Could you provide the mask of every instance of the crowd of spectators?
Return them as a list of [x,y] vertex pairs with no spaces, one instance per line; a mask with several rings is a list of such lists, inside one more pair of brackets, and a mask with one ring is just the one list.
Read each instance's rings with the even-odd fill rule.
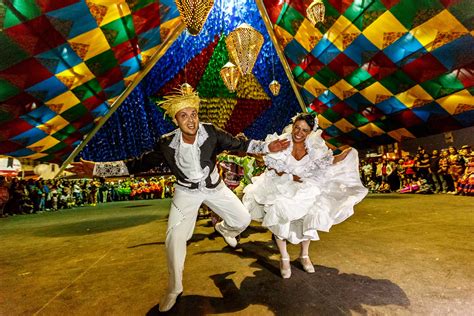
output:
[[[0,216],[26,214],[85,206],[94,206],[100,203],[139,199],[161,199],[172,196],[175,176],[166,176],[143,178],[129,178],[107,181],[103,178],[97,179],[82,179],[78,180],[60,179],[49,180],[33,179],[26,180],[15,177],[8,179],[0,175]],[[424,194],[443,193],[474,196],[474,152],[467,145],[458,150],[454,147],[439,150],[433,150],[431,154],[426,153],[423,148],[419,147],[415,155],[406,155],[399,159],[375,158],[361,160],[360,172],[363,183],[373,193],[420,193]],[[219,158],[219,169],[225,183],[232,188],[237,187],[244,179],[248,182],[255,172],[262,172],[255,158],[246,156],[242,157],[226,154]]]
[[143,178],[131,178],[121,179],[114,181],[107,181],[103,178],[97,179],[86,179],[74,180],[64,179],[44,180],[40,179],[36,180],[32,179],[26,180],[14,177],[10,179],[0,176],[0,216],[14,215],[35,213],[47,211],[53,211],[83,206],[94,206],[100,203],[116,201],[144,199],[151,199],[171,197],[173,193],[173,184],[175,180],[174,176],[168,176],[152,177],[147,179]]
[[361,160],[360,169],[361,176],[366,187],[373,193],[387,193],[391,192],[406,193],[416,193],[429,194],[438,193],[474,196],[474,152],[472,152],[470,146],[466,145],[458,150],[453,146],[439,150],[433,150],[431,154],[427,153],[422,147],[419,147],[415,155],[406,155],[399,159],[389,159],[383,158]]

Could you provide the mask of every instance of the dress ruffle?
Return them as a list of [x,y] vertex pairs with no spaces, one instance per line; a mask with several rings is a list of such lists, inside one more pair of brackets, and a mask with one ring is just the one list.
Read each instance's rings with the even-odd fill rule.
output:
[[[353,148],[343,161],[320,168],[317,164],[313,164],[313,170],[307,170],[308,177],[302,177],[302,182],[293,181],[292,175],[286,174],[279,176],[272,170],[268,170],[258,177],[253,177],[252,182],[244,190],[243,202],[249,211],[253,220],[261,221],[263,226],[268,227],[275,235],[292,243],[297,244],[304,240],[319,240],[317,230],[327,232],[334,225],[343,221],[352,215],[354,205],[360,202],[367,195],[367,189],[361,184],[358,168],[358,152]],[[301,168],[294,169],[301,172]]]

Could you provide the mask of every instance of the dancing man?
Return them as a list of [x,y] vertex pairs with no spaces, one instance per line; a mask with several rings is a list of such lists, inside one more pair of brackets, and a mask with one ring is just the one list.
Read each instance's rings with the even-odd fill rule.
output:
[[160,104],[179,128],[161,137],[154,149],[138,158],[122,161],[98,163],[83,160],[73,163],[71,171],[83,176],[121,176],[149,170],[165,162],[170,168],[177,179],[169,215],[166,242],[166,248],[169,274],[168,291],[160,302],[159,311],[164,312],[170,310],[183,290],[182,277],[186,253],[186,243],[192,236],[199,208],[203,202],[224,220],[216,225],[216,229],[231,247],[235,247],[237,243],[236,236],[246,229],[251,220],[249,212],[231,190],[221,180],[216,167],[216,155],[225,150],[242,151],[250,153],[260,153],[275,152],[286,149],[289,145],[288,140],[278,140],[268,143],[260,141],[237,138],[213,125],[199,122],[198,114],[200,102],[198,95],[189,84],[183,84],[177,94],[167,96]]

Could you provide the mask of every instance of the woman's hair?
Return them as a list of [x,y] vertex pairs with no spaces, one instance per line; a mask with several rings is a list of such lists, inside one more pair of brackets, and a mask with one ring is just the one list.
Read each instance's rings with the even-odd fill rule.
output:
[[315,120],[313,116],[311,114],[307,113],[301,113],[294,119],[293,123],[295,123],[300,120],[303,120],[310,126],[311,130],[314,130],[315,124]]

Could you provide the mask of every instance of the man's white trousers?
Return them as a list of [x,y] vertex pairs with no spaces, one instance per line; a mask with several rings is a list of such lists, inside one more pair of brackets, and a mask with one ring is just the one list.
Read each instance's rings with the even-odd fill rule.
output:
[[170,210],[166,240],[166,246],[169,276],[168,293],[179,293],[183,291],[182,280],[183,271],[186,253],[186,242],[192,237],[199,209],[201,204],[205,204],[213,211],[223,219],[221,229],[224,235],[231,237],[235,237],[248,227],[251,220],[249,213],[242,203],[230,189],[224,185],[220,185],[217,189],[213,190],[200,189],[194,190],[184,190],[177,187],[174,196]]

